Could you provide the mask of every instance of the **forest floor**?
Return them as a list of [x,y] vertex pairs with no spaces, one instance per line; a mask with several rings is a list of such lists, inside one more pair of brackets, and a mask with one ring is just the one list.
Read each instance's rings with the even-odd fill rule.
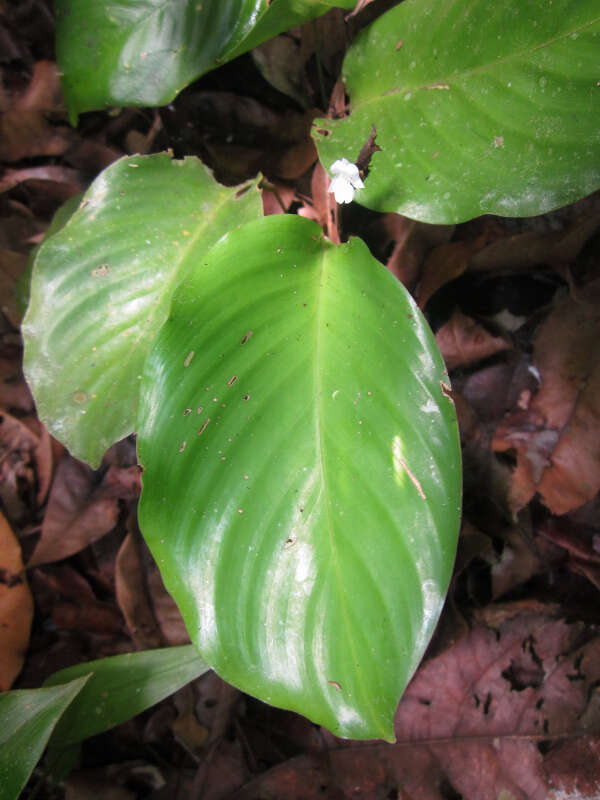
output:
[[[382,800],[495,800],[600,798],[600,433],[600,193],[551,214],[520,220],[484,216],[457,226],[426,225],[394,214],[373,213],[356,204],[337,210],[309,134],[313,117],[326,113],[350,36],[393,3],[376,0],[349,21],[338,11],[283,36],[192,84],[167,108],[83,114],[77,128],[69,126],[55,63],[53,19],[49,2],[25,0],[0,15],[0,499],[0,689],[37,687],[59,668],[108,655],[189,642],[186,630],[139,532],[135,516],[141,481],[132,437],[111,448],[97,472],[71,457],[41,424],[23,374],[17,282],[59,205],[86,189],[98,173],[122,155],[163,151],[199,156],[223,183],[236,184],[262,172],[264,213],[297,213],[316,219],[333,240],[360,234],[373,252],[408,288],[429,320],[451,376],[460,425],[464,467],[464,510],[457,561],[445,609],[427,653],[397,710],[395,743],[342,741],[295,714],[271,708],[235,690],[210,672],[135,719],[84,743],[79,766],[62,785],[49,786],[38,769],[24,795],[42,798],[260,800],[364,797]],[[3,640],[2,621],[16,616],[23,621],[17,639]],[[15,590],[8,577],[24,569],[27,578]]]

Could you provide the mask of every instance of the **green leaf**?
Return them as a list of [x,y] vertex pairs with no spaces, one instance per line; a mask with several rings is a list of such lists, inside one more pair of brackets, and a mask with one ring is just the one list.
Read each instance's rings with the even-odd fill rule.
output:
[[230,228],[262,215],[260,196],[255,187],[229,188],[218,185],[198,159],[173,160],[168,154],[124,157],[97,176],[70,220],[42,244],[34,262],[29,309],[22,325],[25,341],[25,372],[33,390],[39,415],[53,435],[67,446],[74,456],[97,467],[107,447],[133,431],[142,366],[153,340],[167,315],[172,292],[181,278],[185,255],[193,245],[204,252]]
[[55,4],[57,19],[57,59],[63,78],[63,86],[72,121],[76,122],[79,113],[114,105],[150,106],[167,104],[188,84],[206,72],[285,30],[322,14],[334,6],[352,8],[355,0],[250,0],[169,0],[115,0],[100,3],[95,0],[58,0]]
[[51,734],[61,716],[86,684],[87,674],[65,684],[51,688],[11,691],[0,695],[0,800],[16,800],[40,758]]
[[358,202],[376,211],[392,211],[431,223],[457,223],[485,213],[513,216],[537,215],[576,200],[600,187],[600,133],[598,52],[600,47],[600,14],[597,0],[529,0],[525,3],[491,3],[486,0],[407,0],[378,19],[358,37],[346,57],[343,72],[351,102],[348,119],[315,121],[315,137],[322,162],[328,169],[338,157],[354,161],[375,125],[379,150],[373,154],[364,189],[355,196]]
[[175,295],[170,316],[156,340],[145,367],[139,418],[139,456],[144,468],[140,525],[201,654],[225,680],[273,705],[293,709],[344,737],[393,739],[393,716],[398,700],[421,657],[440,612],[454,560],[460,504],[460,460],[455,411],[441,384],[448,380],[431,331],[402,285],[376,261],[358,238],[340,248],[323,239],[319,226],[296,216],[269,217],[231,233],[207,254],[189,252],[193,267]]
[[45,686],[56,686],[83,675],[90,675],[88,682],[57,724],[50,743],[55,747],[71,745],[104,731],[137,715],[204,673],[208,668],[192,645],[180,647],[170,647],[109,657],[77,665],[57,672],[45,682]]

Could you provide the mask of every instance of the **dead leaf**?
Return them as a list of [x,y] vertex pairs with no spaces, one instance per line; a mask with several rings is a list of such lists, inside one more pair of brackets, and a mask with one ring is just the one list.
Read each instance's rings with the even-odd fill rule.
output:
[[44,166],[24,167],[20,169],[6,169],[0,181],[0,193],[6,192],[24,182],[47,182],[57,184],[60,188],[64,200],[73,195],[82,192],[87,186],[88,182],[79,171],[67,167],[52,165]]
[[[309,800],[326,797],[415,798],[422,800],[447,800],[450,796],[479,800],[510,798],[514,800],[549,800],[560,785],[574,785],[577,773],[567,764],[556,764],[550,752],[539,750],[538,743],[573,735],[586,736],[580,718],[585,714],[586,726],[599,724],[600,712],[594,708],[592,716],[590,694],[600,677],[600,637],[586,640],[581,627],[538,614],[524,614],[505,620],[496,630],[480,625],[446,652],[422,665],[401,700],[395,720],[397,744],[345,743],[324,732],[324,738],[332,748],[321,757],[301,756],[290,760],[257,777],[233,795],[234,800]],[[600,762],[594,761],[585,772],[586,786],[600,780]],[[594,752],[595,738],[579,738]]]
[[20,546],[5,517],[0,512],[0,691],[8,691],[23,666],[25,653],[29,642],[30,630],[33,617],[33,599],[27,581],[23,565]]
[[339,209],[333,193],[329,192],[331,180],[329,175],[319,161],[315,166],[311,180],[312,205],[300,210],[306,212],[301,214],[315,220],[323,229],[329,239],[335,244],[340,244],[339,229]]
[[6,514],[11,521],[26,519],[31,513],[31,505],[33,505],[35,477],[34,471],[35,455],[40,443],[38,438],[23,421],[5,412],[0,411],[0,500]]
[[494,450],[513,449],[517,452],[517,465],[513,477],[513,509],[518,510],[538,491],[544,503],[553,513],[562,514],[583,505],[594,497],[600,488],[600,363],[596,357],[597,341],[600,334],[600,316],[597,311],[600,298],[600,282],[596,281],[585,288],[586,304],[568,298],[559,303],[542,326],[535,341],[533,361],[541,376],[541,385],[525,412],[516,412],[501,423],[495,435]]
[[177,606],[164,587],[160,573],[148,549],[138,531],[133,530],[129,532],[121,547],[116,561],[115,574],[117,602],[125,618],[131,635],[138,648],[147,649],[168,645],[175,646],[189,643],[189,635]]
[[129,632],[138,649],[153,649],[165,645],[153,613],[148,593],[142,562],[139,551],[140,545],[136,540],[136,536],[130,532],[124,540],[118,554],[115,567],[115,582],[117,602],[125,618]]
[[111,530],[115,525],[119,515],[118,493],[103,483],[99,483],[96,475],[90,467],[66,455],[58,464],[50,492],[46,513],[43,520],[41,536],[27,566],[32,566],[64,559],[82,549]]
[[22,314],[17,302],[16,291],[18,281],[22,274],[27,263],[27,256],[21,253],[5,249],[0,249],[0,309],[15,328],[19,328]]
[[265,216],[276,214],[287,213],[295,198],[295,190],[283,183],[277,182],[269,183],[264,181],[261,187],[262,191],[263,211]]
[[393,244],[393,249],[386,262],[386,266],[406,287],[410,292],[414,289],[420,277],[424,258],[432,247],[440,246],[449,241],[456,227],[452,225],[431,225],[406,218],[397,214],[389,213],[384,215],[384,227],[387,237]]
[[423,309],[431,297],[445,284],[457,278],[465,272],[473,255],[483,247],[488,235],[484,232],[477,239],[453,242],[442,244],[430,252],[422,268],[422,275],[417,294],[418,306]]
[[251,55],[264,78],[273,86],[281,92],[294,99],[303,108],[307,108],[309,104],[310,88],[305,71],[306,63],[312,54],[312,44],[307,37],[301,37],[299,41],[294,37],[288,34],[282,34],[260,45],[252,50]]
[[449,321],[436,332],[436,341],[449,371],[461,366],[467,366],[509,349],[509,345],[503,338],[494,336],[474,320],[457,310],[453,314]]
[[543,265],[560,269],[565,264],[572,264],[585,244],[594,234],[600,226],[597,200],[594,207],[578,217],[563,231],[530,231],[498,239],[479,250],[470,258],[469,271],[526,270]]

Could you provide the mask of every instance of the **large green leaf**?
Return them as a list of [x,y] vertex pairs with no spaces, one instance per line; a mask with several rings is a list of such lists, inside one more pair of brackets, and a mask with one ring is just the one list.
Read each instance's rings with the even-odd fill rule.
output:
[[54,674],[45,682],[45,686],[56,686],[88,674],[89,679],[77,697],[63,715],[55,729],[51,741],[55,747],[72,745],[129,719],[147,709],[204,673],[208,668],[193,646],[172,647],[113,656],[69,667]]
[[173,290],[182,276],[182,265],[191,247],[206,251],[224,232],[263,213],[259,194],[254,187],[244,191],[219,185],[198,159],[173,160],[168,154],[126,157],[111,165],[94,181],[70,220],[42,244],[36,257],[32,276],[30,305],[23,323],[26,374],[34,393],[39,415],[53,435],[65,444],[75,456],[96,466],[109,446],[133,431],[142,366],[153,340],[167,315]]
[[351,48],[344,62],[344,77],[351,100],[350,117],[336,121],[320,120],[315,123],[315,134],[321,159],[327,168],[341,156],[354,161],[375,125],[379,150],[373,154],[365,187],[355,198],[363,205],[379,211],[394,211],[426,222],[455,223],[487,212],[507,216],[536,215],[578,199],[600,187],[600,131],[599,92],[600,8],[597,0],[537,0],[491,3],[486,0],[406,0],[363,31]]
[[429,328],[402,285],[371,256],[360,239],[338,247],[323,239],[319,226],[298,217],[276,216],[250,224],[224,238],[207,254],[189,252],[193,265],[173,300],[171,313],[148,358],[144,374],[138,426],[140,459],[144,469],[140,525],[201,654],[227,681],[271,704],[295,710],[344,737],[393,739],[392,717],[400,696],[421,657],[441,609],[454,558],[460,503],[460,459],[454,405],[444,393],[445,370]]
[[0,695],[0,800],[16,800],[44,751],[47,742],[60,717],[85,685],[87,678],[86,674],[60,686],[30,690],[16,690]]
[[324,13],[333,6],[351,8],[356,0],[203,0],[169,0],[111,0],[105,3],[94,0],[58,0],[55,4],[57,19],[57,58],[63,77],[63,85],[72,120],[81,112],[116,105],[166,105],[189,83],[206,72],[285,30]]

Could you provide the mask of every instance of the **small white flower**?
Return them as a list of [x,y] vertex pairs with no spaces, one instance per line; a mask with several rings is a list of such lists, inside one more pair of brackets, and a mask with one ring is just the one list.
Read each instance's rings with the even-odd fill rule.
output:
[[331,167],[331,172],[334,177],[331,182],[329,188],[329,192],[334,194],[337,203],[351,203],[356,190],[364,188],[364,184],[359,174],[358,167],[354,164],[350,163],[345,157],[334,162]]

